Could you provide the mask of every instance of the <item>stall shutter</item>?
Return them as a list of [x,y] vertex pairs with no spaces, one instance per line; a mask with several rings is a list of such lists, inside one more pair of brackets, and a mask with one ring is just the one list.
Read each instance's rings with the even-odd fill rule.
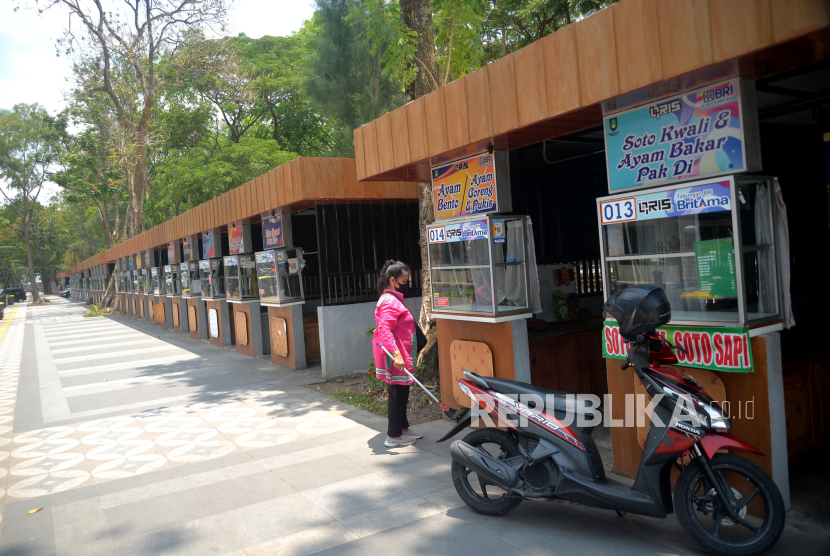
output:
[[248,345],[247,316],[245,312],[236,312],[234,322],[235,320],[236,339],[237,343],[244,346]]
[[272,352],[282,357],[288,357],[288,349],[287,328],[285,318],[273,317],[270,324],[270,335]]
[[161,323],[166,323],[165,304],[163,303],[157,303],[153,305],[153,315],[156,322]]
[[494,377],[492,353],[488,345],[483,343],[457,340],[452,342],[450,346],[453,393],[456,402],[463,407],[470,407],[470,399],[458,386],[458,379],[464,379],[463,370],[470,370],[484,377]]
[[198,330],[197,320],[196,307],[192,306],[188,306],[188,315],[189,329],[192,331],[197,332]]

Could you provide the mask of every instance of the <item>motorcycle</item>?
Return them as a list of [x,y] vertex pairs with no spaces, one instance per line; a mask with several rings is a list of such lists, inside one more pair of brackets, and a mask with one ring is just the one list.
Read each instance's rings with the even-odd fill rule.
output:
[[[784,503],[776,484],[759,466],[733,452],[764,455],[758,448],[726,432],[731,426],[730,420],[694,379],[670,366],[679,364],[673,350],[680,350],[654,331],[670,320],[670,307],[663,291],[652,286],[633,286],[610,298],[604,309],[617,319],[624,337],[631,342],[623,369],[633,368],[652,400],[651,420],[636,480],[631,488],[606,476],[598,449],[591,435],[594,426],[574,426],[573,417],[587,416],[593,409],[575,402],[575,395],[543,389],[522,382],[481,376],[467,370],[457,384],[471,400],[471,408],[459,410],[454,416],[456,423],[438,443],[453,437],[471,424],[474,411],[497,420],[505,429],[481,428],[450,444],[453,483],[461,499],[476,512],[493,516],[505,515],[526,499],[557,499],[592,507],[662,518],[674,512],[686,532],[702,547],[718,554],[753,555],[766,551],[777,542],[784,528]],[[632,295],[650,299],[650,306],[632,306]],[[672,497],[671,469],[679,470]]]

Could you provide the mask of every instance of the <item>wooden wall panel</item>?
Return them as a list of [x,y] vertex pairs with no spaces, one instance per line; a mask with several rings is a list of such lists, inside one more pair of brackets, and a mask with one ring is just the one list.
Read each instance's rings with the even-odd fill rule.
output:
[[307,183],[306,187],[311,188],[309,198],[326,198],[331,196],[328,186],[324,181],[323,176],[322,164],[324,159],[321,156],[307,159],[308,162],[305,167],[306,172],[304,177]]
[[393,139],[391,129],[391,116],[388,112],[376,120],[377,124],[376,127],[378,158],[380,171],[384,172],[395,168]]
[[424,97],[425,119],[427,134],[427,140],[430,153],[448,151],[448,146],[446,116],[443,91],[439,89],[429,94]]
[[547,91],[548,103],[548,115],[553,116],[574,110],[581,106],[582,96],[579,87],[579,61],[576,50],[576,34],[574,25],[569,25],[563,29],[547,36],[541,42],[545,52],[545,87]]
[[713,62],[719,62],[749,52],[762,48],[770,44],[772,39],[772,31],[770,17],[769,0],[710,0],[709,5],[713,47]]
[[366,177],[364,145],[363,140],[363,127],[356,128],[353,133],[355,150],[355,158],[357,162],[356,171],[358,179],[361,180]]
[[708,0],[657,0],[657,13],[659,25],[660,47],[663,78],[665,79],[686,73],[712,62],[712,42]]
[[769,0],[772,28],[772,38],[774,42],[782,42],[830,25],[830,20],[828,16],[828,3],[820,0],[806,0],[794,2],[790,0]]
[[355,159],[349,158],[340,158],[340,163],[344,186],[344,196],[348,198],[357,199],[363,198],[363,183],[357,181],[356,171],[355,166],[356,166]]
[[380,172],[380,167],[377,140],[377,134],[376,130],[377,120],[374,120],[363,126],[363,149],[365,160],[366,171],[368,175],[374,175]]
[[[406,105],[407,117],[410,145],[410,153],[413,161],[423,160],[429,156],[428,140],[426,130],[424,102],[424,98],[421,97]],[[367,163],[367,172],[370,166]]]
[[444,98],[444,105],[446,121],[448,150],[464,146],[469,143],[468,116],[466,93],[466,79],[458,79],[441,88]]
[[323,158],[319,158],[321,169],[321,180],[322,188],[327,198],[344,198],[345,194],[344,185],[342,177],[340,159],[334,158]]
[[615,31],[618,67],[623,68],[619,73],[620,93],[631,91],[648,85],[662,79],[661,51],[659,38],[656,0],[627,0],[613,5],[614,25]]
[[490,111],[494,134],[501,134],[519,127],[514,55],[512,54],[486,66],[490,91]]
[[262,198],[263,212],[274,208],[274,205],[271,201],[271,183],[273,172],[274,171],[270,171],[263,175],[262,185]]
[[[406,105],[398,108],[390,113],[390,122],[392,137],[394,148],[393,152],[395,167],[400,167],[412,161],[410,150],[410,144],[408,126],[407,110]],[[356,153],[356,160],[360,163]],[[361,179],[359,175],[357,179]]]
[[488,80],[486,71],[482,69],[469,74],[463,78],[466,82],[467,111],[470,116],[468,121],[469,141],[474,142],[490,138],[493,134],[492,129]]
[[302,170],[300,162],[296,159],[290,163],[289,170],[291,175],[292,189],[292,195],[291,202],[299,201],[307,195],[306,185],[303,180]]
[[546,118],[548,114],[547,105],[547,98],[545,77],[544,41],[537,41],[519,50],[512,55],[515,66],[515,80],[517,92],[518,125],[525,126],[537,122]]
[[579,66],[580,84],[582,105],[587,105],[599,102],[619,93],[619,87],[615,40],[613,9],[606,8],[574,24],[577,42]]

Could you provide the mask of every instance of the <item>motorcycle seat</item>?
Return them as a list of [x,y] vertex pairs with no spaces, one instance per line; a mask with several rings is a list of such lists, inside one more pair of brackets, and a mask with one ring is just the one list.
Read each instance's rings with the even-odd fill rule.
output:
[[[575,394],[551,390],[516,381],[491,377],[483,377],[474,373],[470,372],[486,384],[490,389],[523,402],[522,397],[530,395],[538,396],[543,400],[542,404],[548,404],[553,399],[553,410],[563,412],[587,415],[598,409],[594,407],[586,408],[584,403],[577,403],[577,398]],[[542,412],[550,408],[529,406]]]

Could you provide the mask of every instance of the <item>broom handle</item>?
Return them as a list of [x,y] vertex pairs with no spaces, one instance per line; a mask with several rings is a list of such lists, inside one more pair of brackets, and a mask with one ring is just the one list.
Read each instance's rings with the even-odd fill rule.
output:
[[[404,367],[403,369],[406,373],[420,388],[424,390],[427,395],[440,405],[441,402],[416,378]],[[385,348],[382,343],[376,344],[381,347],[384,352],[394,361],[395,357]]]

